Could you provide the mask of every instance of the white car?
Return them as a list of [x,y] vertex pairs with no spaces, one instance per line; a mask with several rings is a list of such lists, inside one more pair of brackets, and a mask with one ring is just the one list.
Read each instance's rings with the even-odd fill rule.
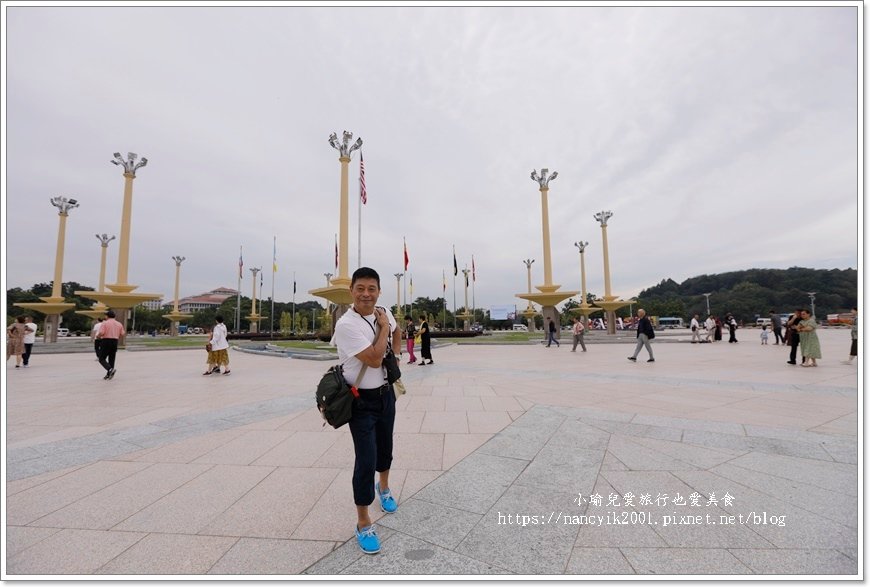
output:
[[57,335],[57,336],[62,337],[68,337],[69,335],[69,329],[65,328],[58,328]]

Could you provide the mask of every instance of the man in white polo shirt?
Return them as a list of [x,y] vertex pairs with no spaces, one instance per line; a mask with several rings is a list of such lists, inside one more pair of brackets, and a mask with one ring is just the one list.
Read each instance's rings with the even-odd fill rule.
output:
[[[392,455],[396,397],[393,386],[387,382],[386,373],[382,365],[387,348],[391,344],[398,362],[401,355],[401,332],[397,329],[395,319],[389,311],[376,305],[381,290],[378,272],[363,266],[353,273],[350,289],[354,305],[337,321],[333,341],[338,349],[339,358],[344,366],[344,376],[349,385],[353,386],[364,364],[366,369],[359,384],[359,397],[354,401],[352,417],[349,424],[354,444],[355,460],[352,485],[358,517],[356,536],[360,547],[366,554],[374,554],[380,551],[380,543],[369,514],[369,506],[374,500],[376,491],[384,513],[395,513],[397,506],[389,487],[389,477]],[[378,483],[374,478],[378,471]]]

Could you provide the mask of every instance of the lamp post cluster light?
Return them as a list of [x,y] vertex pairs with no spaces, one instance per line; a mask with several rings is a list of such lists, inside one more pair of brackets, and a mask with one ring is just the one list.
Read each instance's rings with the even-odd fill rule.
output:
[[180,321],[193,318],[192,314],[181,313],[179,309],[179,295],[180,269],[181,265],[185,258],[181,256],[174,256],[170,258],[175,262],[176,268],[175,277],[174,300],[173,310],[170,314],[163,315],[163,318],[170,320],[170,336],[178,336],[178,325]]
[[117,276],[113,284],[103,284],[109,291],[82,291],[74,292],[79,296],[95,300],[100,303],[90,311],[99,311],[100,304],[110,307],[116,311],[116,318],[123,324],[125,328],[130,309],[145,301],[161,299],[162,294],[138,293],[133,293],[138,286],[128,283],[132,210],[133,181],[136,177],[136,171],[147,165],[148,161],[145,157],[139,158],[136,153],[128,152],[125,159],[120,152],[115,152],[111,163],[122,168],[125,181],[122,207],[121,224],[118,241],[119,247]]
[[[552,275],[549,218],[548,199],[549,183],[557,178],[559,172],[553,171],[551,174],[548,168],[542,168],[540,174],[535,170],[531,171],[530,178],[538,184],[541,197],[542,231],[543,254],[544,284],[536,286],[540,293],[514,294],[519,298],[540,304],[542,308],[542,313],[545,318],[549,318],[559,324],[559,314],[555,306],[562,301],[578,293],[577,291],[557,291],[561,286],[553,283]],[[529,270],[531,264],[527,264]]]
[[339,252],[338,275],[332,277],[326,287],[309,290],[310,295],[324,298],[338,306],[335,318],[338,319],[352,302],[350,291],[351,281],[348,264],[349,237],[348,222],[349,209],[348,186],[348,168],[353,152],[361,148],[363,141],[359,137],[352,143],[353,133],[345,130],[340,141],[336,133],[332,133],[328,139],[329,145],[339,152],[340,172],[339,238]]
[[[110,242],[116,238],[114,235],[110,237],[105,233],[101,234],[94,234],[100,243],[101,251],[101,255],[99,279],[98,292],[105,292],[105,272],[108,246]],[[75,313],[95,319],[105,315],[105,313],[109,308],[101,302],[98,302],[92,306],[90,310],[78,311]]]
[[64,298],[62,294],[62,275],[65,241],[66,223],[70,210],[79,206],[77,199],[58,196],[50,199],[50,203],[58,210],[59,221],[54,276],[51,296],[40,298],[41,302],[35,303],[16,303],[15,306],[43,313],[46,317],[44,332],[44,342],[53,343],[57,341],[57,330],[60,323],[60,314],[76,305],[72,303],[64,303]]

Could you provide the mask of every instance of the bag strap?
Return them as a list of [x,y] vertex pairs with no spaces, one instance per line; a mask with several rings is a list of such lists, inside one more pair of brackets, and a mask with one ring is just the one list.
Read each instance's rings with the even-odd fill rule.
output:
[[362,367],[355,381],[354,385],[350,387],[351,393],[355,398],[359,398],[358,386],[360,383],[365,372],[367,368],[367,366],[364,362]]

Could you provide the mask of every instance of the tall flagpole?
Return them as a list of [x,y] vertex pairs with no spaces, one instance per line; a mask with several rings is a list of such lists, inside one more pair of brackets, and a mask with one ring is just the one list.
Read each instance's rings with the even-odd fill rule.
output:
[[454,262],[453,297],[454,331],[457,329],[456,310],[456,282],[457,270],[455,248],[454,244],[453,249]]
[[240,316],[241,316],[240,311],[241,285],[242,273],[243,269],[242,252],[242,246],[240,244],[239,270],[238,274],[236,318],[236,332],[241,333]]
[[362,267],[361,260],[361,221],[362,199],[362,188],[361,184],[358,184],[358,264],[357,268]]
[[296,286],[295,271],[293,272],[292,303],[292,319],[291,332],[296,333],[295,328],[296,327],[295,320],[296,305],[295,302]]
[[270,325],[270,338],[273,338],[274,328],[274,315],[275,293],[275,276],[277,268],[276,263],[276,236],[273,236],[273,260],[272,273],[271,296]]
[[442,268],[442,290],[443,308],[442,325],[442,329],[446,329],[446,275],[444,270]]

